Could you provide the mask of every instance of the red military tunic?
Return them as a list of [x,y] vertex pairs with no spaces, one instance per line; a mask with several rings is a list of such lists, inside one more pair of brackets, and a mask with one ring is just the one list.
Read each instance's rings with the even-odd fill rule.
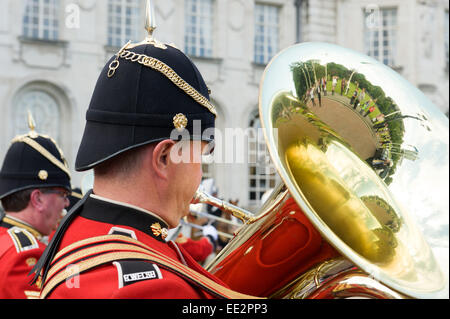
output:
[[31,278],[28,275],[31,270],[44,251],[46,245],[41,241],[43,237],[40,233],[29,225],[11,216],[5,216],[0,222],[0,299],[34,299],[39,297],[39,288],[35,285],[30,285]]
[[[77,273],[74,267],[76,275],[59,284],[46,294],[46,298],[156,298],[162,299],[185,298],[189,299],[202,298],[214,298],[212,294],[192,284],[185,278],[154,263],[140,260],[119,260],[104,264],[88,270]],[[151,248],[164,256],[183,264],[217,283],[224,285],[216,278],[201,268],[193,258],[182,248],[174,242],[167,242],[162,238],[160,230],[168,225],[156,215],[142,209],[123,203],[113,201],[91,194],[78,209],[78,213],[65,232],[58,248],[58,252],[70,245],[90,238],[107,235],[125,235]],[[52,278],[46,277],[46,284]],[[154,226],[159,224],[161,228]]]
[[175,241],[175,242],[185,250],[198,262],[203,262],[213,251],[214,246],[211,242],[207,237],[203,237],[198,240],[194,240],[190,238],[187,238],[180,234]]

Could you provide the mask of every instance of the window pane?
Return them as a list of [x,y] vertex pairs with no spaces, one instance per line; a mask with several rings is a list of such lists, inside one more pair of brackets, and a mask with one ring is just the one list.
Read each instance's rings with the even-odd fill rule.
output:
[[58,36],[58,23],[59,1],[55,0],[28,0],[26,2],[25,13],[22,21],[23,21],[22,29],[24,37],[30,37],[38,39],[53,40],[57,40]]
[[[278,175],[270,173],[275,171],[273,165],[270,161],[265,141],[262,132],[260,132],[261,126],[258,112],[254,111],[251,116],[248,123],[250,128],[248,152],[249,161],[248,173],[249,171],[248,180],[248,199],[250,205],[259,207],[261,203],[261,198],[264,193],[272,188],[274,188],[279,179]],[[269,159],[266,162],[265,158]]]
[[139,20],[139,10],[141,2],[138,0],[129,0],[125,1],[119,0],[108,0],[108,24],[107,28],[108,34],[108,45],[121,47],[120,46],[131,40],[135,42],[139,41],[139,31],[141,27],[141,24]]
[[185,22],[186,20],[185,28],[186,32],[192,35],[188,41],[185,41],[185,51],[191,55],[197,55],[203,57],[212,57],[212,42],[213,12],[213,0],[185,0],[185,15],[186,13]]
[[261,4],[256,4],[255,7],[254,17],[255,25],[255,36],[254,40],[255,44],[254,57],[254,61],[261,64],[268,63],[271,58],[278,52],[279,24],[279,9],[277,6]]
[[[366,51],[369,55],[386,64],[391,66],[395,66],[395,57],[397,41],[396,37],[397,19],[397,8],[382,8],[380,11],[380,16],[382,20],[382,23],[376,23],[373,25],[364,24],[364,32]],[[365,13],[367,18],[369,13]]]

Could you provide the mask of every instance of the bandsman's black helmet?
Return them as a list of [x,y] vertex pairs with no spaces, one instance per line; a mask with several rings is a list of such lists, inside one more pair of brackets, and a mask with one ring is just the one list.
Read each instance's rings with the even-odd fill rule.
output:
[[28,119],[31,131],[27,134],[15,137],[12,141],[4,159],[0,174],[0,199],[1,199],[16,192],[32,188],[51,187],[61,187],[71,191],[70,174],[67,163],[62,152],[55,142],[51,137],[36,133],[34,129],[34,123],[30,113]]
[[70,211],[70,210],[77,202],[83,198],[83,194],[82,193],[81,188],[77,187],[76,188],[72,188],[71,193],[68,198],[69,198],[69,205],[70,206],[66,207],[66,211]]
[[[86,116],[87,121],[75,165],[76,170],[81,171],[87,170],[123,152],[139,146],[166,139],[180,139],[189,133],[189,139],[204,140],[211,143],[214,139],[214,125],[216,113],[214,106],[210,103],[209,90],[196,66],[183,52],[171,45],[160,43],[151,36],[155,28],[153,14],[150,2],[147,2],[147,19],[146,28],[149,34],[145,40],[137,44],[128,43],[114,56],[109,60],[99,76]],[[173,134],[182,130],[183,134]]]

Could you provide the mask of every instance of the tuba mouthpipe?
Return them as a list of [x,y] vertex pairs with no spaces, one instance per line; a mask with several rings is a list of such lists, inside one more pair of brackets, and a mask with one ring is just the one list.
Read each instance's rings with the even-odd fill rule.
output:
[[255,219],[254,214],[246,210],[229,203],[210,195],[198,190],[195,194],[191,203],[194,204],[200,204],[198,203],[207,204],[216,207],[228,213],[241,220],[244,224],[247,223],[249,224],[256,220]]
[[212,220],[227,224],[232,226],[239,227],[242,225],[237,223],[236,223],[230,220],[223,218],[207,213],[202,212],[198,212],[194,210],[190,210],[190,213],[195,216],[200,217],[205,217],[209,219],[210,220]]

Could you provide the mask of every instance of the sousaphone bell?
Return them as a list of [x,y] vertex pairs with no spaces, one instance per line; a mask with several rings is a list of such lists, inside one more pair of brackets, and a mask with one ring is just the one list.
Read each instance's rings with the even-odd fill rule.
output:
[[[281,298],[339,298],[356,297],[379,298],[448,298],[448,283],[433,252],[442,246],[448,253],[448,119],[421,92],[390,68],[367,56],[335,45],[323,43],[305,43],[292,46],[278,54],[265,69],[260,88],[259,104],[260,118],[273,164],[282,181],[256,215],[234,207],[230,209],[245,223],[207,269],[237,291],[264,297]],[[204,194],[198,194],[197,200],[209,202]],[[226,205],[213,200],[213,204],[226,210]]]

